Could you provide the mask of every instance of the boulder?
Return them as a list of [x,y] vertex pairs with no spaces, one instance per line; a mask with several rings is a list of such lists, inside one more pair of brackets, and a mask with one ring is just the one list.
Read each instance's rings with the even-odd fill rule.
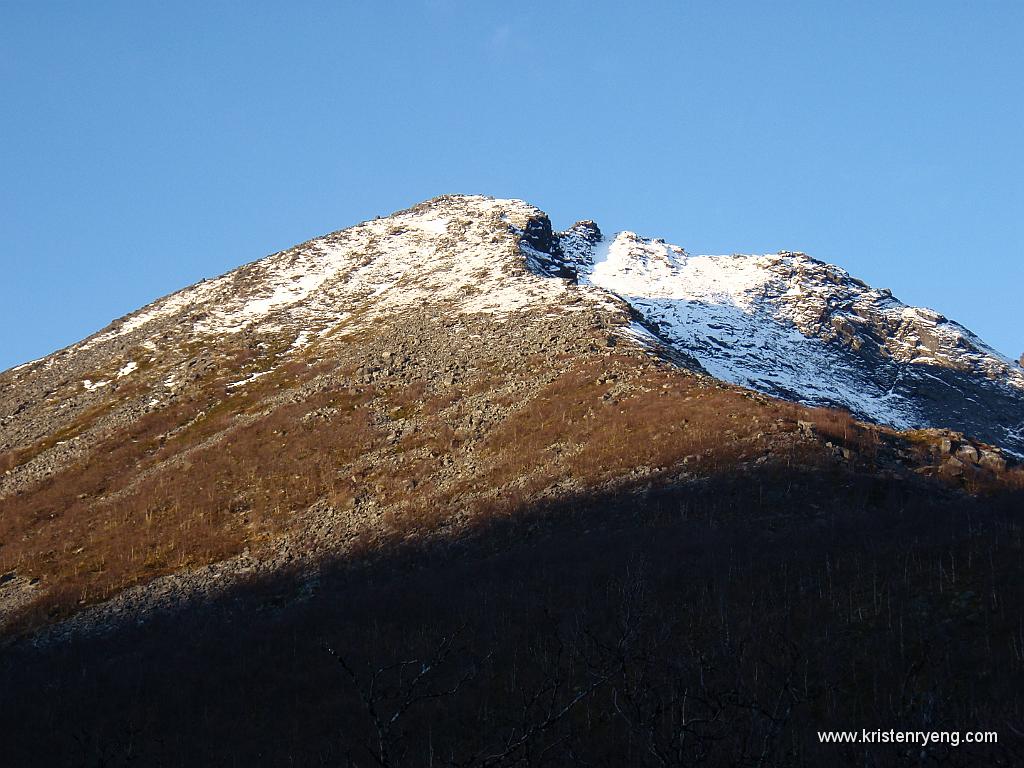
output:
[[997,451],[991,450],[982,450],[980,458],[978,463],[982,466],[997,472],[1003,472],[1006,468],[1006,461]]
[[950,457],[942,465],[941,470],[943,473],[951,475],[959,475],[963,473],[964,465],[961,461],[954,457]]
[[575,232],[587,241],[591,243],[596,243],[601,241],[603,235],[597,224],[591,220],[583,220],[577,222],[571,227],[569,231]]
[[976,448],[968,444],[964,444],[958,450],[956,456],[962,461],[966,463],[977,463],[979,458],[979,454]]

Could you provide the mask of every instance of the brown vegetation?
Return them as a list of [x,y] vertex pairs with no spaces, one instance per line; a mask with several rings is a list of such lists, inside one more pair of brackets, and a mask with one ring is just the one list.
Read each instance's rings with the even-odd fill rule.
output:
[[[95,447],[86,463],[47,479],[31,492],[4,499],[0,527],[0,572],[12,571],[41,580],[47,589],[22,620],[31,623],[63,616],[78,606],[106,598],[125,587],[183,568],[221,560],[289,528],[292,516],[326,493],[336,493],[340,484],[332,472],[368,450],[375,437],[362,395],[324,392],[301,403],[281,406],[266,414],[259,414],[260,395],[296,373],[286,368],[261,384],[264,389],[217,399],[222,386],[216,384],[185,401],[147,415],[127,429]],[[330,408],[340,415],[335,421],[301,420],[303,415],[318,408]]]
[[[186,399],[150,414],[96,446],[85,463],[46,480],[31,492],[4,499],[0,527],[0,570],[42,580],[44,591],[17,621],[22,627],[53,620],[153,577],[231,557],[243,551],[268,552],[280,536],[300,530],[304,512],[318,501],[340,510],[359,509],[364,549],[415,538],[454,535],[471,521],[512,514],[538,500],[638,483],[670,484],[730,471],[764,461],[791,467],[826,466],[834,459],[822,442],[848,451],[851,462],[873,466],[882,440],[893,433],[860,424],[843,412],[806,408],[723,386],[624,354],[565,362],[547,385],[527,385],[533,368],[520,366],[502,377],[488,371],[454,387],[425,382],[328,388],[268,406],[268,399],[331,369],[293,360],[234,392],[225,388],[225,378],[213,377]],[[992,485],[991,473],[973,473],[958,480],[977,493]],[[267,360],[243,349],[234,363],[262,369]],[[501,415],[472,416],[469,402],[491,403]],[[811,423],[812,440],[800,435],[799,422]],[[1006,476],[1019,484],[1020,471]]]

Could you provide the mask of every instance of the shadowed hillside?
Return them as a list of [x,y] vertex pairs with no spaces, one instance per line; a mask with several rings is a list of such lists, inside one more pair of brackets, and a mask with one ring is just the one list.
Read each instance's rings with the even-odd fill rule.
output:
[[[19,644],[5,651],[0,676],[4,708],[4,744],[15,764],[120,765],[700,765],[1016,765],[1024,756],[1020,733],[1024,664],[1020,634],[1024,603],[1019,567],[1022,539],[1019,490],[974,499],[929,481],[887,481],[838,466],[811,471],[759,470],[743,476],[721,475],[695,486],[620,492],[525,508],[475,527],[462,541],[412,545],[346,562],[324,563],[315,578],[281,573],[96,637],[81,636],[39,648]],[[999,745],[906,753],[891,745],[862,750],[817,744],[816,730],[826,728],[996,729]]]

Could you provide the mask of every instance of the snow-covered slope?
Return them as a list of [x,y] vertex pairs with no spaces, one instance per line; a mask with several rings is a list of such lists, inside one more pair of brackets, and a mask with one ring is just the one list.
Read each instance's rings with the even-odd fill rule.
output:
[[540,280],[523,269],[523,259],[508,231],[525,229],[531,221],[547,217],[526,202],[474,196],[445,196],[398,213],[328,234],[161,299],[84,343],[87,348],[170,319],[202,335],[234,334],[247,329],[287,328],[311,338],[350,322],[356,309],[376,315],[426,303],[445,305],[453,312],[480,312],[501,313],[558,300],[568,289],[563,282]]
[[[392,326],[415,313],[450,319],[481,313],[513,323],[536,322],[580,312],[593,313],[593,323],[633,339],[650,335],[719,379],[792,400],[848,408],[860,417],[897,427],[949,427],[1024,455],[1024,373],[964,328],[928,310],[905,306],[886,291],[873,290],[838,268],[796,253],[760,256],[689,256],[682,248],[626,232],[605,239],[594,222],[581,222],[558,234],[542,211],[524,201],[449,195],[309,241],[160,299],[78,344],[0,375],[0,452],[38,441],[92,412],[110,413],[104,420],[128,419],[172,401],[214,357],[248,349],[262,361],[240,369],[229,387],[234,391],[311,347],[326,355],[338,339],[371,333],[382,317]],[[138,391],[134,404],[110,406],[117,392]]]
[[874,290],[841,269],[799,253],[753,256],[691,256],[679,247],[626,232],[598,240],[591,226],[571,230],[561,237],[562,262],[572,267],[581,284],[616,294],[632,305],[643,325],[670,346],[697,360],[706,371],[723,380],[803,403],[844,407],[863,418],[900,428],[947,427],[961,430],[1024,453],[1024,372],[963,327],[930,310],[905,305],[885,290]]

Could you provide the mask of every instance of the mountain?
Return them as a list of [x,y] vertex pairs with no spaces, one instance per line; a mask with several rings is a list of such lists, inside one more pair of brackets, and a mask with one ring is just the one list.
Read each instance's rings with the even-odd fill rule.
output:
[[[701,256],[628,232],[607,236],[590,220],[557,232],[544,212],[522,201],[445,195],[288,249],[158,300],[71,347],[0,374],[0,649],[0,686],[43,732],[54,722],[76,723],[51,744],[53,761],[127,762],[138,755],[181,762],[292,760],[405,766],[445,744],[453,765],[527,764],[537,748],[535,764],[685,764],[815,764],[822,755],[808,740],[822,711],[838,722],[901,699],[900,717],[966,717],[965,712],[1017,712],[1020,670],[1015,634],[1024,603],[1016,573],[1024,447],[1024,372],[955,322],[900,301],[804,254]],[[641,680],[673,680],[703,723],[729,723],[727,732],[696,724],[692,742],[674,743],[682,703]],[[944,666],[930,666],[935,653],[966,671],[946,699],[923,714]],[[583,702],[612,737],[601,749],[576,717]],[[988,699],[970,678],[999,670],[1010,687]],[[26,727],[7,740],[16,754],[38,757]],[[384,729],[376,708],[398,711],[409,726]],[[364,723],[336,747],[334,706],[341,722]],[[338,670],[359,695],[349,700],[327,683]],[[884,682],[862,680],[867,646]],[[798,660],[822,682],[792,686]],[[683,664],[669,649],[684,646],[710,666]],[[168,734],[184,716],[195,730],[188,740]],[[534,701],[515,712],[500,689]],[[451,728],[436,736],[426,721],[444,715]],[[858,692],[848,705],[833,696],[840,684]],[[889,688],[909,668],[926,677]],[[214,715],[192,721],[197,699]]]
[[[512,315],[542,322],[584,313],[595,327],[606,327],[633,344],[665,349],[683,364],[725,381],[796,402],[849,409],[856,417],[901,429],[950,428],[1016,453],[1024,454],[1024,373],[966,329],[931,310],[905,306],[885,290],[873,290],[841,269],[794,252],[763,256],[689,256],[682,248],[626,232],[606,238],[592,221],[555,234],[545,213],[521,201],[449,195],[297,246],[163,298],[77,345],[6,373],[0,383],[4,452],[47,438],[123,389],[147,390],[144,396],[121,402],[101,422],[124,422],[172,402],[212,365],[211,349],[246,349],[230,390],[238,390],[311,349],[324,350],[406,315],[412,332],[425,314],[457,325],[461,317],[486,317],[501,322]],[[47,452],[46,463],[60,466],[59,456],[76,453],[75,440]],[[0,488],[18,487],[18,476],[35,477],[48,470],[29,465]]]
[[[897,430],[950,429],[945,454],[960,453],[970,466],[1000,470],[1024,451],[1024,373],[964,328],[929,310],[907,306],[834,267],[795,252],[764,256],[689,256],[682,248],[626,232],[607,237],[589,220],[555,233],[546,214],[526,202],[474,196],[446,196],[303,243],[160,299],[71,347],[0,374],[0,492],[40,529],[27,550],[7,557],[32,560],[69,536],[59,521],[76,517],[106,519],[130,508],[147,520],[155,507],[204,509],[205,526],[236,508],[246,521],[226,539],[218,522],[209,549],[169,556],[150,554],[152,573],[125,565],[124,584],[235,555],[258,538],[299,537],[298,551],[334,550],[357,527],[346,510],[372,508],[378,523],[391,508],[477,496],[480,504],[515,493],[557,496],[612,481],[623,472],[643,474],[705,451],[760,455],[773,456],[771,419],[809,420],[754,392],[804,405],[845,409],[857,419]],[[565,419],[592,417],[589,389],[605,409],[660,387],[658,410],[672,393],[700,391],[703,397],[740,397],[753,425],[717,440],[692,428],[693,414],[678,414],[680,430],[694,445],[646,454],[629,445],[603,448],[591,476],[579,464],[582,422],[549,424],[536,408],[546,402]],[[301,458],[337,440],[318,433],[339,427],[349,432],[329,463],[314,470]],[[506,455],[501,436],[522,446],[531,438],[539,452],[532,470]],[[63,581],[43,572],[35,590],[23,586],[14,605]],[[182,490],[174,482],[206,471],[214,488]],[[82,559],[103,525],[94,521],[79,537]],[[114,525],[102,548],[121,551],[120,525]],[[307,511],[282,525],[281,506]],[[258,489],[240,487],[242,465]],[[167,547],[166,529],[146,546]],[[381,493],[400,476],[406,488]],[[387,483],[371,481],[389,464]],[[293,466],[287,478],[273,462]],[[99,597],[120,591],[108,582]]]

